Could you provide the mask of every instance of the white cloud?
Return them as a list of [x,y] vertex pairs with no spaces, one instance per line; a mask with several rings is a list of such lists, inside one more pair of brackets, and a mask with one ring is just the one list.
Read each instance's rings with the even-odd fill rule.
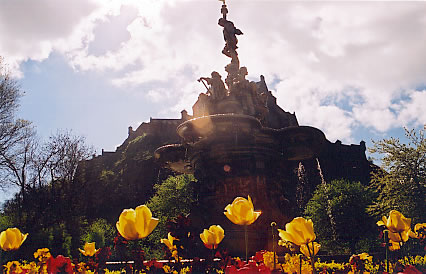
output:
[[29,59],[42,61],[47,58],[54,49],[62,51],[65,45],[69,48],[80,46],[82,39],[87,37],[86,29],[87,19],[99,6],[92,1],[80,0],[73,1],[57,0],[44,0],[36,1],[24,0],[20,1],[8,0],[3,0],[1,4],[0,15],[0,48],[1,54],[7,57],[7,62],[15,74],[19,75],[18,67],[20,63]]
[[[426,121],[423,109],[426,91],[416,91],[412,89],[426,84],[426,2],[364,2],[228,1],[229,17],[244,33],[239,39],[239,53],[241,64],[248,67],[249,77],[256,80],[263,73],[278,99],[278,103],[286,110],[295,112],[301,124],[316,126],[325,131],[329,139],[351,141],[352,129],[357,126],[364,126],[379,131],[386,131],[405,123],[422,124]],[[111,71],[115,73],[110,81],[114,85],[125,89],[129,87],[142,93],[152,101],[165,100],[163,113],[167,114],[185,108],[189,110],[200,92],[205,89],[195,81],[198,77],[208,75],[213,69],[224,75],[224,66],[230,61],[220,53],[224,44],[221,29],[216,23],[220,15],[220,2],[214,1],[157,1],[147,0],[73,1],[72,5],[65,1],[43,0],[35,4],[30,1],[20,1],[27,9],[20,8],[16,1],[6,0],[6,8],[0,11],[0,36],[12,38],[0,41],[0,50],[16,70],[19,63],[27,59],[40,60],[46,59],[53,50],[65,55],[73,68],[80,71]],[[134,9],[136,14],[123,28],[128,34],[124,40],[100,53],[90,51],[91,44],[96,42],[96,28],[124,15],[123,7]]]
[[404,126],[411,124],[417,125],[426,125],[426,89],[421,91],[411,91],[410,100],[401,102],[402,109],[399,114],[398,119],[400,123]]

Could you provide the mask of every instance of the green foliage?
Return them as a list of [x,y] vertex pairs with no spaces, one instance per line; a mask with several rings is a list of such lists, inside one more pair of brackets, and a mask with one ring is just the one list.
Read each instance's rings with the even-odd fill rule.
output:
[[397,138],[384,139],[379,141],[374,142],[373,147],[368,151],[382,155],[382,170],[378,170],[373,173],[371,184],[371,188],[375,191],[377,198],[373,204],[368,208],[368,212],[377,218],[388,214],[390,210],[395,209],[399,211],[408,217],[412,218],[418,222],[424,222],[426,219],[426,183],[426,140],[424,137],[425,130],[423,129],[418,132],[406,129],[406,133],[407,143],[403,143]]
[[81,237],[82,242],[96,242],[96,248],[101,248],[107,246],[113,247],[113,240],[116,235],[116,228],[104,219],[98,219],[91,223],[91,224],[85,231]]
[[107,182],[111,180],[113,177],[114,179],[115,173],[113,171],[109,170],[102,170],[100,175],[99,177],[101,181]]
[[375,222],[366,212],[366,207],[371,203],[372,197],[371,192],[359,182],[352,182],[345,180],[333,180],[331,183],[318,185],[313,196],[306,206],[305,213],[313,222],[318,241],[322,246],[321,250],[326,251],[340,253],[352,253],[368,251],[373,244],[371,239],[375,237],[370,233],[375,232]]
[[155,194],[148,202],[146,205],[154,212],[156,212],[158,217],[175,217],[180,214],[184,214],[189,213],[190,207],[194,201],[194,189],[190,183],[196,179],[192,175],[181,175],[173,177],[171,176],[162,183],[154,185]]
[[151,145],[157,141],[150,135],[145,134],[138,136],[129,142],[123,152],[120,159],[115,163],[115,167],[121,165],[127,161],[131,160],[132,161],[145,161],[151,159],[153,154],[152,150],[155,146]]
[[45,229],[43,234],[45,235],[48,240],[48,247],[51,251],[52,255],[56,256],[60,254],[64,256],[70,256],[71,252],[71,242],[72,238],[68,232],[67,231],[65,224],[61,223],[57,224],[52,227]]
[[0,231],[6,230],[8,228],[13,227],[13,224],[11,218],[9,216],[2,214],[0,214]]
[[194,189],[192,183],[196,179],[191,175],[178,175],[180,176],[170,177],[161,183],[154,186],[155,194],[146,204],[152,212],[154,217],[159,219],[159,223],[153,233],[144,240],[143,245],[148,257],[154,257],[161,258],[163,255],[162,250],[164,245],[160,243],[160,239],[167,238],[166,222],[170,219],[177,217],[180,214],[189,214],[191,209],[192,204],[196,201],[194,193]]

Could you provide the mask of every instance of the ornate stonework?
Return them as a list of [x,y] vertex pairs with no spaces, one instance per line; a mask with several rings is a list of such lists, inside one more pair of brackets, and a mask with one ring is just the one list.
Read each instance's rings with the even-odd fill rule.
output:
[[202,228],[216,223],[224,226],[227,233],[225,244],[232,251],[238,253],[242,251],[240,228],[230,223],[223,214],[224,207],[238,196],[251,196],[256,208],[262,209],[263,213],[256,223],[250,226],[249,232],[256,238],[250,241],[252,250],[264,249],[269,241],[267,228],[272,220],[282,225],[292,218],[297,203],[292,204],[293,198],[288,196],[283,189],[294,188],[293,183],[280,179],[275,175],[294,167],[292,161],[299,161],[314,158],[319,154],[326,141],[324,134],[318,129],[311,127],[299,126],[295,115],[285,112],[276,104],[276,100],[266,86],[265,80],[262,75],[259,82],[251,82],[246,79],[247,67],[240,67],[237,51],[237,36],[242,34],[226,16],[228,11],[224,3],[221,10],[223,15],[218,24],[223,27],[225,46],[222,53],[232,59],[225,69],[227,75],[224,82],[220,73],[213,71],[210,77],[201,77],[198,81],[203,83],[207,89],[206,93],[201,93],[193,107],[193,118],[177,126],[177,132],[183,143],[164,146],[156,150],[156,157],[159,162],[179,172],[193,173],[198,180],[197,187],[199,202],[192,212],[192,217]]

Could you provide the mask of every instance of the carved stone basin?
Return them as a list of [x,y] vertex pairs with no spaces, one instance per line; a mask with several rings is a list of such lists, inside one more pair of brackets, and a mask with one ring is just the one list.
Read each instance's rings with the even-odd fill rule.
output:
[[215,115],[205,116],[192,119],[180,124],[177,128],[177,132],[183,139],[183,143],[164,146],[159,148],[154,152],[157,159],[175,171],[183,173],[193,172],[199,158],[223,161],[223,159],[233,158],[237,157],[242,158],[255,156],[257,159],[262,158],[275,157],[287,160],[298,161],[311,158],[318,154],[326,140],[323,132],[318,129],[307,126],[303,126],[289,127],[281,129],[274,129],[262,127],[260,121],[252,116],[240,114],[217,114]]
[[242,134],[249,134],[254,131],[258,131],[261,127],[260,121],[250,115],[236,114],[216,114],[192,119],[183,123],[177,127],[177,133],[188,143],[194,143],[204,138],[210,138],[214,137],[228,136],[230,132],[238,132]]

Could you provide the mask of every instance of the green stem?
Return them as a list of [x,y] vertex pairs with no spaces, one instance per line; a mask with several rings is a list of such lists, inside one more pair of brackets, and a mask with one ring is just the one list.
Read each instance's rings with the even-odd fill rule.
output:
[[312,254],[311,261],[313,272],[314,273],[316,273],[315,266],[315,251],[314,242],[311,242],[312,246]]
[[245,249],[246,261],[248,264],[248,238],[247,225],[244,225],[245,239]]
[[274,271],[276,268],[276,251],[275,242],[276,244],[275,235],[275,229],[274,231],[276,224],[277,223],[273,222],[271,223],[272,233],[272,240],[273,256],[274,254],[273,258],[274,262],[273,263]]
[[389,272],[389,264],[388,251],[389,245],[388,232],[386,229],[384,232],[385,249],[386,266],[386,272],[390,273]]
[[312,254],[310,249],[309,247],[309,243],[306,244],[308,251],[310,259],[311,259],[312,273],[316,273],[314,263],[314,245],[312,241],[312,249],[313,247]]
[[402,238],[401,232],[398,232],[399,236],[401,241],[399,242],[401,253],[402,254],[404,263],[406,263],[406,257],[404,252],[402,248],[403,239]]

